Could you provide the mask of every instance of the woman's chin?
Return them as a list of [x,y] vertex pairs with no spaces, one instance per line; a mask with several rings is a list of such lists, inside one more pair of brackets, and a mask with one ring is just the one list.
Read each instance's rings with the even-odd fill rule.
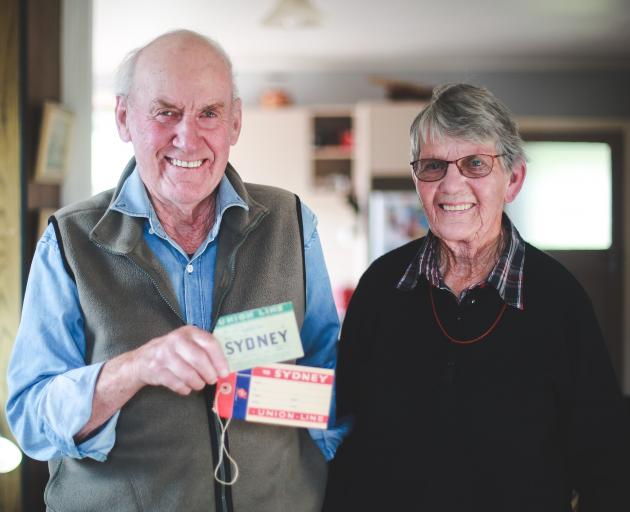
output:
[[479,237],[476,236],[476,231],[468,224],[463,223],[461,224],[454,224],[446,226],[442,226],[433,233],[446,243],[462,244],[460,243],[470,243]]

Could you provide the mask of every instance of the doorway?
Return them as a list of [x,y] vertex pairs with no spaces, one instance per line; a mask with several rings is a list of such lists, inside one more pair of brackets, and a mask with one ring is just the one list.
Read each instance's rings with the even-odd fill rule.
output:
[[[523,130],[522,135],[533,156],[528,163],[530,172],[526,181],[550,184],[546,188],[546,193],[528,194],[523,192],[508,211],[524,238],[559,261],[578,279],[589,295],[606,341],[614,368],[621,383],[623,364],[623,212],[622,205],[624,146],[623,132],[618,130],[590,132],[540,132]],[[538,217],[542,222],[528,230],[527,218]]]

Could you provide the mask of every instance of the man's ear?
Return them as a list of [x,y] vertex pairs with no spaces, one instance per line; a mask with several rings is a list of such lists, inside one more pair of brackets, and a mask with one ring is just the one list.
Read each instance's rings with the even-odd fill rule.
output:
[[238,140],[240,134],[242,122],[242,107],[240,99],[235,99],[232,103],[231,111],[230,142],[231,145],[235,145]]
[[505,195],[505,203],[509,203],[513,201],[517,196],[521,189],[526,175],[526,164],[524,160],[519,160],[513,167],[512,171],[510,175],[507,189]]
[[116,97],[115,115],[117,128],[120,138],[125,142],[131,141],[131,137],[128,126],[128,99],[126,96],[118,95]]

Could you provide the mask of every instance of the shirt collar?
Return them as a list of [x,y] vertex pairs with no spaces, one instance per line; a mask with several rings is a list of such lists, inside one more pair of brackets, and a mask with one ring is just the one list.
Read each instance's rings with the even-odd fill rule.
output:
[[[485,282],[495,288],[505,303],[522,310],[524,306],[522,291],[523,283],[523,271],[525,256],[525,244],[519,233],[506,214],[504,212],[502,220],[502,228],[507,236],[507,241],[498,260]],[[430,231],[422,240],[418,251],[408,266],[397,285],[400,290],[407,291],[415,288],[422,275],[433,286],[444,289],[448,289],[439,270],[439,239]]]
[[[138,170],[137,165],[122,186],[117,198],[109,208],[129,216],[148,218],[151,229],[161,237],[170,240],[167,236],[158,219]],[[216,200],[216,218],[213,227],[208,236],[207,242],[199,249],[205,249],[205,246],[217,236],[224,213],[229,208],[234,206],[249,210],[249,206],[238,194],[226,176],[224,175],[219,183]]]

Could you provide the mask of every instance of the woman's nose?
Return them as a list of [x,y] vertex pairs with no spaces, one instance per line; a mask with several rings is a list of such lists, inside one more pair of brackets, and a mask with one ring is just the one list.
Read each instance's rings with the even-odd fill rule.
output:
[[448,164],[447,170],[445,175],[440,182],[440,187],[442,191],[449,192],[453,190],[456,190],[460,187],[465,183],[465,177],[463,176],[454,162]]

